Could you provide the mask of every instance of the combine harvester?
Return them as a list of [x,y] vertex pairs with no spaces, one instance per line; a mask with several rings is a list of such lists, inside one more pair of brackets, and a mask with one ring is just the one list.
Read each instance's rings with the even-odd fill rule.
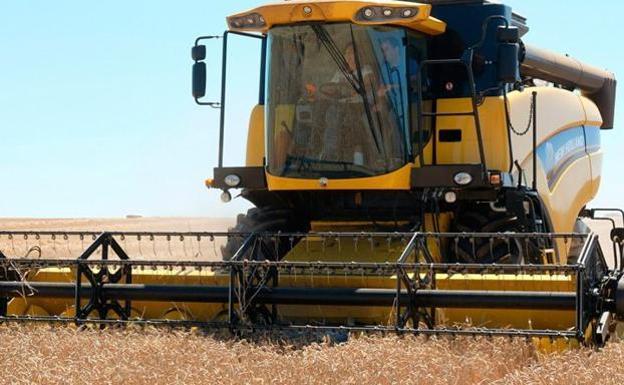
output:
[[[206,185],[223,191],[222,201],[231,201],[230,189],[241,189],[241,196],[255,205],[228,233],[178,233],[2,232],[1,321],[191,325],[238,330],[285,329],[460,335],[494,335],[537,337],[601,346],[624,315],[624,290],[622,248],[624,229],[613,226],[613,262],[604,256],[595,233],[590,232],[579,218],[600,216],[601,211],[585,208],[598,192],[601,175],[601,132],[613,127],[616,82],[613,74],[568,57],[526,45],[520,40],[528,31],[525,20],[505,5],[479,1],[388,1],[290,0],[267,5],[228,17],[228,30],[221,36],[199,36],[193,48],[193,95],[197,103],[221,109],[218,167]],[[224,126],[228,43],[233,36],[256,39],[262,50],[258,105],[251,112],[245,167],[223,167]],[[206,47],[201,41],[219,39],[223,43],[221,101],[204,102],[206,83]],[[71,250],[71,238],[79,240],[84,248]],[[202,258],[212,249],[218,260]],[[66,259],[54,257],[62,248]],[[165,259],[157,252],[169,248]]]

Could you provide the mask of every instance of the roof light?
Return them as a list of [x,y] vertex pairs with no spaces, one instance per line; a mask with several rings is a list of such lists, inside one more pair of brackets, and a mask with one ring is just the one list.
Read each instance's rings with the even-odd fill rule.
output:
[[266,22],[263,16],[257,13],[252,13],[247,15],[229,18],[228,20],[230,28],[239,29],[243,29],[248,28],[252,29],[256,28],[265,27],[266,26]]
[[304,6],[303,9],[304,14],[308,14],[308,15],[312,13],[312,8],[309,6]]
[[369,22],[387,22],[395,20],[401,20],[411,18],[417,15],[419,10],[417,7],[403,8],[398,8],[374,6],[366,6],[368,7],[361,8],[356,15],[356,19]]

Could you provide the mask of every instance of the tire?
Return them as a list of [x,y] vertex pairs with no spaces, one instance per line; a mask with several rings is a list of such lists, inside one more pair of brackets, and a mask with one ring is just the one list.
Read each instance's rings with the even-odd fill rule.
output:
[[[449,242],[449,255],[453,256],[453,262],[465,263],[502,264],[518,264],[539,262],[539,247],[532,241],[527,242],[520,238],[478,238],[460,237],[457,243]],[[496,215],[492,212],[490,215],[474,212],[467,212],[458,219],[454,225],[453,232],[482,233],[522,233],[516,217]]]
[[[282,232],[290,233],[297,232],[307,232],[310,226],[298,219],[292,210],[281,208],[267,207],[265,208],[253,208],[248,210],[247,214],[239,214],[235,226],[228,229],[228,232],[245,233]],[[256,255],[257,259],[273,259],[281,260],[290,250],[290,242],[281,242],[276,246],[275,241],[263,240],[263,248],[260,249],[260,255]],[[244,237],[238,236],[229,236],[225,245],[221,247],[222,257],[224,261],[230,260],[240,248],[244,242]],[[275,251],[272,255],[264,255],[268,250]]]

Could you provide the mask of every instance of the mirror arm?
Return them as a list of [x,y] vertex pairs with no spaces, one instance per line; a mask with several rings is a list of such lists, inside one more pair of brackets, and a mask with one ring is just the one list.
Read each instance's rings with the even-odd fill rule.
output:
[[200,36],[196,38],[195,42],[195,46],[198,46],[200,41],[204,40],[215,39],[220,39],[224,37],[221,35],[207,35],[205,36]]
[[221,107],[221,103],[217,102],[203,102],[198,99],[199,98],[194,98],[196,104],[204,106],[208,106],[215,109],[220,109]]
[[[203,40],[220,39],[222,39],[226,37],[225,32],[224,35],[210,35],[200,36],[196,38],[194,43],[194,47],[198,47],[200,42]],[[194,101],[199,105],[204,106],[208,106],[215,109],[220,109],[222,105],[221,102],[204,102],[200,101],[200,98],[194,98]],[[196,63],[199,61],[197,60],[194,62]]]

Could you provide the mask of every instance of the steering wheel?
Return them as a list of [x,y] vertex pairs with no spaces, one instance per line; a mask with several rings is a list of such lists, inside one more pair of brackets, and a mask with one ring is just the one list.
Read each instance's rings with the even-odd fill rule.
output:
[[319,89],[320,92],[325,98],[335,100],[340,100],[350,98],[354,96],[355,92],[353,88],[350,84],[343,82],[328,82],[322,84]]

